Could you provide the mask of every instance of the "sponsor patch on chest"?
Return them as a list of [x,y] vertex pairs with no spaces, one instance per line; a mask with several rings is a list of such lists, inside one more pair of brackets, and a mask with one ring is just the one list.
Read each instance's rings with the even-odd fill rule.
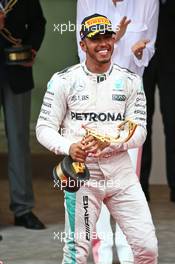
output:
[[112,94],[112,101],[126,101],[126,95],[122,94]]

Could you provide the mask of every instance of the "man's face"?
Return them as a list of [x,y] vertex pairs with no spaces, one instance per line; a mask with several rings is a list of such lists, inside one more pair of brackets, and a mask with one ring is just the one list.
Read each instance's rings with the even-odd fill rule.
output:
[[81,41],[80,44],[82,48],[86,53],[87,60],[90,59],[94,60],[99,63],[103,63],[102,64],[110,62],[111,58],[114,48],[114,40],[115,42],[113,35],[110,33],[107,33],[103,34],[98,34],[92,38],[85,38],[85,40]]

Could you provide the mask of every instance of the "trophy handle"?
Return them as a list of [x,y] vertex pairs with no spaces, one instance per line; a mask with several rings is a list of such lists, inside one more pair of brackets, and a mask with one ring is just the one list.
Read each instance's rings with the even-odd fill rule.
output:
[[[86,135],[90,135],[102,142],[113,143],[122,143],[126,142],[131,138],[135,131],[137,126],[138,125],[130,120],[124,120],[117,128],[118,131],[119,129],[119,134],[115,137],[110,136],[106,135],[104,135],[97,133],[98,132],[93,129],[89,128],[88,127],[84,125],[82,126],[86,131]],[[128,132],[126,136],[123,138],[121,137],[121,133],[122,131],[126,131]]]
[[6,5],[4,8],[4,13],[6,14],[11,11],[13,7],[17,2],[19,0],[10,0]]
[[124,121],[117,127],[121,130],[119,131],[124,130],[125,130],[125,126],[127,123],[128,127],[128,134],[126,138],[125,136],[123,143],[128,141],[133,135],[138,125],[130,120],[126,120]]
[[12,36],[12,35],[8,29],[7,28],[3,28],[0,32],[1,35],[7,40],[11,43],[15,45],[16,46],[20,46],[22,42],[22,39],[18,39]]

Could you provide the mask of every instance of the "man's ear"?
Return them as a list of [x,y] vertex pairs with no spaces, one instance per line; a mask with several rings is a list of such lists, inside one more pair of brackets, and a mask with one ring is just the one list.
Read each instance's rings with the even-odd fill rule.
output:
[[80,42],[80,46],[83,51],[86,52],[87,51],[86,44],[84,40],[81,40]]

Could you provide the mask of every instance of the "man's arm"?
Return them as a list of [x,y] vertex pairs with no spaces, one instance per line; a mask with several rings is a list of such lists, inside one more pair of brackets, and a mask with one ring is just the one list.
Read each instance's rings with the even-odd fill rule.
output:
[[159,1],[157,0],[152,0],[147,2],[150,6],[148,10],[147,19],[146,23],[148,27],[147,33],[144,39],[141,39],[131,47],[134,61],[137,66],[139,67],[144,66],[144,67],[148,66],[149,62],[151,59],[155,51],[155,47],[154,47],[156,39],[157,33],[158,23],[159,5]]
[[48,87],[44,97],[43,102],[37,123],[36,130],[36,135],[39,142],[48,149],[56,154],[69,154],[69,150],[72,143],[67,139],[62,136],[59,132],[61,124],[64,119],[67,110],[66,95],[65,91],[66,89],[66,81],[62,80],[56,73],[52,78],[48,84]]
[[129,120],[136,124],[137,126],[133,134],[127,142],[121,143],[117,143],[105,141],[101,141],[96,137],[90,134],[90,132],[88,137],[87,135],[82,143],[84,144],[83,149],[89,154],[93,156],[98,157],[106,153],[116,151],[124,151],[132,148],[136,148],[142,146],[146,138],[146,98],[144,93],[142,80],[139,76],[135,75],[136,76],[129,77],[127,87],[128,91],[128,95],[126,105],[125,120]]
[[137,76],[132,80],[131,81],[128,77],[128,90],[131,91],[129,96],[127,100],[125,118],[130,120],[137,124],[137,127],[133,135],[128,142],[124,143],[123,146],[124,149],[135,148],[142,146],[146,138],[146,133],[147,135],[146,128],[146,99],[143,87],[142,79],[138,76]]
[[32,48],[36,51],[38,51],[40,47],[44,37],[45,31],[45,27],[46,21],[43,15],[43,13],[39,0],[31,0],[29,1],[28,2],[28,38],[27,40],[28,44],[32,45]]
[[142,79],[138,76],[136,76],[136,77],[132,79],[128,78],[128,87],[129,95],[127,99],[126,105],[125,120],[129,120],[137,124],[137,126],[132,136],[127,142],[123,143],[111,143],[109,147],[108,147],[103,151],[124,151],[132,148],[136,148],[142,146],[146,138],[146,133],[147,135],[146,128],[146,101],[145,92],[144,94]]
[[35,61],[35,59],[37,52],[39,49],[43,40],[45,32],[45,27],[46,21],[43,15],[42,9],[39,1],[37,0],[30,0],[28,9],[29,11],[28,19],[28,23],[27,41],[26,39],[27,44],[31,45],[32,47],[32,51],[31,49],[32,54],[32,58],[30,62],[26,62],[22,65],[25,67],[32,67]]

